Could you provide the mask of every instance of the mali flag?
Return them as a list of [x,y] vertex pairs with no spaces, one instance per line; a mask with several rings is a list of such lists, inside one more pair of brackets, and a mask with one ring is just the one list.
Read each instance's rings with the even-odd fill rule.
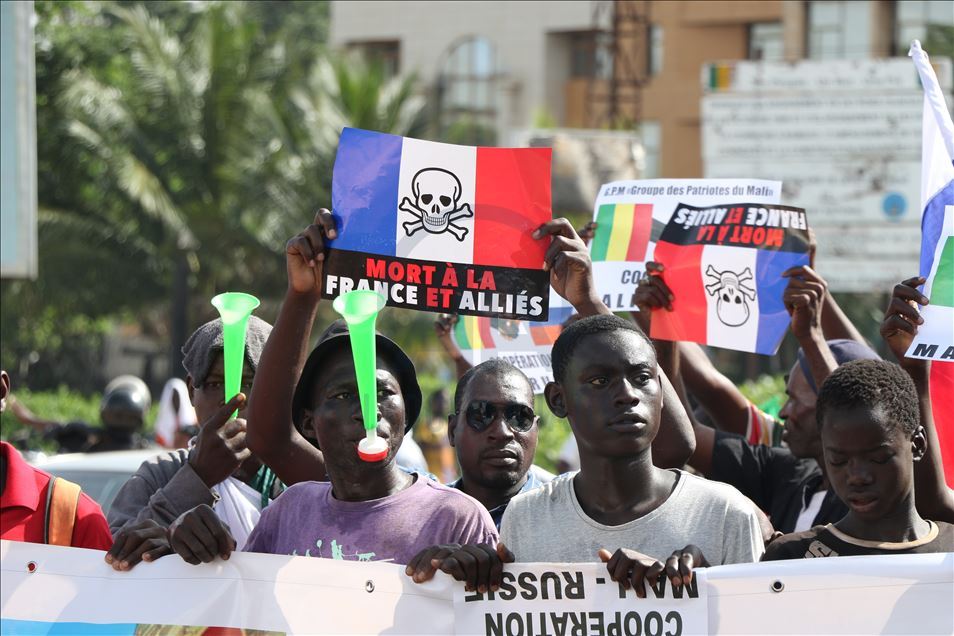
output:
[[597,226],[591,245],[591,257],[593,261],[613,261],[642,262],[645,258],[653,223],[651,204],[619,204],[601,204],[597,213]]

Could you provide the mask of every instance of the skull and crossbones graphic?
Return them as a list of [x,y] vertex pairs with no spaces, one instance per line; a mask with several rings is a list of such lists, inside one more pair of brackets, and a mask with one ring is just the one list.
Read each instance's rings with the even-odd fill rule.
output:
[[726,325],[734,327],[743,325],[750,317],[750,310],[747,299],[753,301],[756,297],[756,290],[745,284],[754,279],[751,270],[747,267],[740,274],[729,270],[719,272],[710,264],[705,275],[715,280],[704,287],[709,295],[718,297],[716,306],[718,318]]
[[407,197],[402,199],[399,209],[415,216],[418,220],[402,223],[408,237],[412,236],[421,229],[432,234],[451,233],[460,241],[464,240],[468,229],[455,223],[458,219],[474,216],[469,203],[461,204],[462,188],[461,183],[457,176],[446,170],[439,168],[426,168],[417,172],[412,180],[412,190],[414,201]]

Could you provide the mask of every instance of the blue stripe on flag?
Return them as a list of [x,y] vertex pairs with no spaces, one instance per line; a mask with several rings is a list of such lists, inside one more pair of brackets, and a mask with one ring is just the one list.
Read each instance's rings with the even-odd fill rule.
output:
[[923,212],[921,224],[922,236],[920,259],[920,275],[926,278],[930,277],[937,244],[943,231],[943,224],[945,216],[945,206],[954,204],[954,179],[937,192],[928,202]]
[[756,279],[759,307],[759,323],[756,347],[756,353],[773,356],[790,323],[790,318],[781,299],[789,280],[781,276],[784,271],[792,267],[809,264],[808,254],[765,250],[759,250],[756,263]]
[[6,636],[125,636],[134,636],[138,624],[102,624],[71,622],[54,622],[19,620],[4,618],[0,622],[0,631]]
[[341,135],[333,172],[332,197],[332,209],[337,223],[339,238],[331,242],[329,246],[339,249],[395,256],[399,176],[403,141],[403,137],[349,128],[345,128]]

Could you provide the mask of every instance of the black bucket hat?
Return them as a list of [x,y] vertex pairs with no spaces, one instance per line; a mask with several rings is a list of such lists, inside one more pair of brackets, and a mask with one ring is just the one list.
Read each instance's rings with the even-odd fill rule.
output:
[[[324,361],[339,347],[350,348],[350,337],[346,321],[338,319],[327,328],[306,361],[294,393],[292,405],[293,422],[298,430],[302,432],[304,414],[310,407],[314,381]],[[412,362],[398,344],[379,333],[376,333],[376,349],[377,355],[387,360],[395,371],[402,393],[405,405],[406,431],[410,430],[418,418],[422,407],[422,392],[418,383],[415,368]]]

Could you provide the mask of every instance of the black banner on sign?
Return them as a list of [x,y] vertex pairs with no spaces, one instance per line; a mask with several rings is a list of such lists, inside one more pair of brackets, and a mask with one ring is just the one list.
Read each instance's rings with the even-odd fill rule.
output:
[[327,254],[323,270],[323,298],[334,298],[353,289],[369,289],[377,291],[385,297],[389,306],[433,312],[483,316],[493,316],[530,321],[544,321],[548,320],[549,273],[545,271],[417,260],[376,254],[331,249]]
[[734,247],[743,247],[799,253],[807,253],[809,244],[807,218],[804,209],[781,205],[740,203],[700,208],[683,204],[677,207],[661,235],[660,240],[677,245],[718,245]]

